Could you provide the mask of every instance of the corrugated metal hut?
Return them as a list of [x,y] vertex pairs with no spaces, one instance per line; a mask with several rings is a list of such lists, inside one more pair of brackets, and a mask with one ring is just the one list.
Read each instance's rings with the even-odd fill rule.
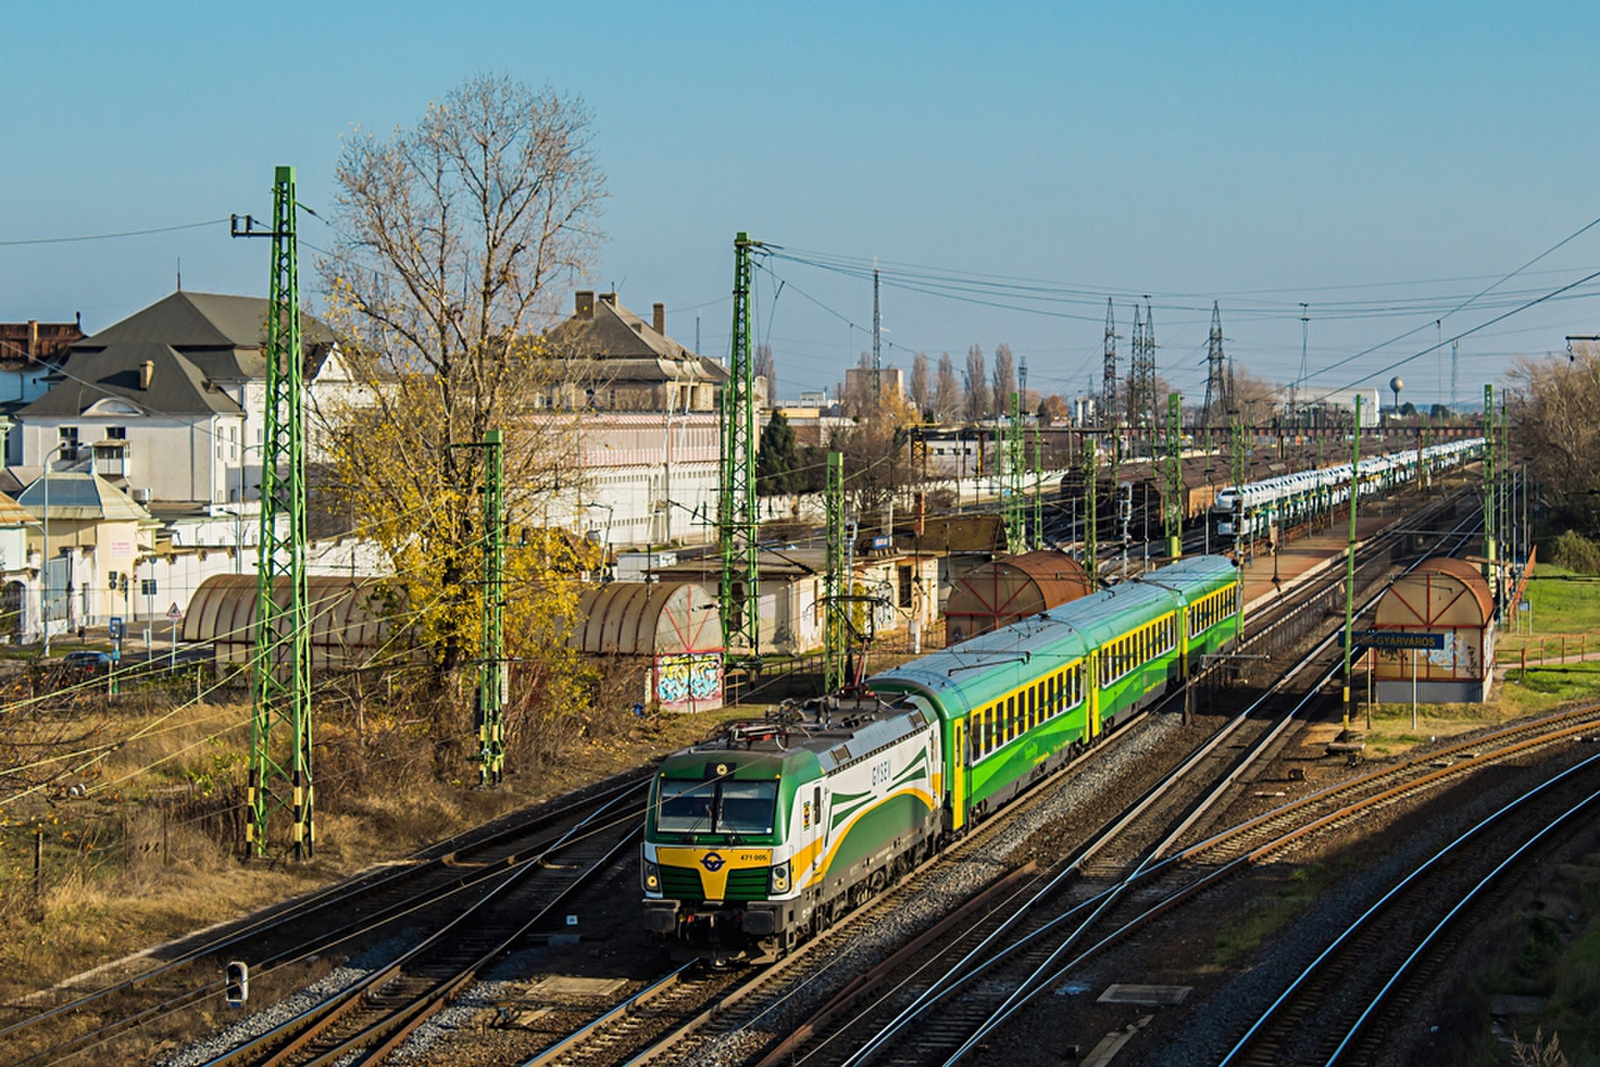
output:
[[1487,699],[1493,678],[1494,604],[1489,584],[1475,565],[1459,559],[1438,557],[1426,560],[1392,585],[1378,604],[1374,629],[1380,632],[1374,639],[1376,698],[1382,702],[1480,702]]
[[647,670],[647,703],[675,711],[704,711],[724,706],[721,616],[716,602],[700,585],[688,582],[613,582],[584,590],[579,601],[583,619],[569,643],[584,654],[629,658]]
[[[313,669],[353,669],[367,666],[377,659],[392,660],[396,651],[388,646],[394,609],[391,592],[376,578],[312,576],[307,579],[311,619],[311,652]],[[209,576],[195,592],[183,620],[181,634],[185,642],[213,642],[216,666],[248,665],[254,652],[257,576],[238,574]],[[274,599],[287,604],[289,591],[288,578],[277,581]]]
[[974,570],[954,582],[945,610],[949,645],[954,644],[1048,610],[1091,592],[1087,576],[1079,562],[1064,552],[1045,550],[997,559]]

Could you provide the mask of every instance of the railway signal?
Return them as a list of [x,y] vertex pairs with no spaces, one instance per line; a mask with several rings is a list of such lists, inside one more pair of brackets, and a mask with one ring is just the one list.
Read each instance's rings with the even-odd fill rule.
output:
[[228,1006],[234,1008],[242,1007],[248,999],[249,977],[248,964],[242,961],[229,961],[225,968],[225,1001]]

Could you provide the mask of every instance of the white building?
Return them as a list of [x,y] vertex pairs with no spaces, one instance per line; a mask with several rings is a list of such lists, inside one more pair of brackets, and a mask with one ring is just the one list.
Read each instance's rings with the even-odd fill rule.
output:
[[539,418],[561,423],[556,432],[578,432],[580,469],[573,471],[573,487],[552,500],[547,523],[569,528],[617,548],[673,543],[695,543],[709,540],[715,520],[720,457],[718,416],[699,412],[686,414],[589,413],[575,420],[557,415]]
[[[127,491],[136,501],[209,505],[240,501],[260,481],[260,453],[264,436],[266,299],[179,291],[71,347],[47,394],[17,409],[23,466],[37,472],[49,460],[54,470],[92,470]],[[332,333],[308,315],[302,321],[308,367],[317,371],[333,352]]]

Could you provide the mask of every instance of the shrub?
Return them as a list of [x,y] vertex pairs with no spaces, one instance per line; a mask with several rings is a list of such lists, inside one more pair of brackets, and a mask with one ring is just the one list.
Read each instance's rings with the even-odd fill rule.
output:
[[1600,545],[1573,530],[1567,530],[1557,538],[1552,548],[1551,561],[1557,565],[1578,573],[1593,574],[1600,574]]

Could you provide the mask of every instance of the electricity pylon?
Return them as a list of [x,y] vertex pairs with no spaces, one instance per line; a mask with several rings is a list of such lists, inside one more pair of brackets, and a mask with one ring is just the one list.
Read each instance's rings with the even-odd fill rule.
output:
[[719,596],[725,652],[730,658],[740,653],[752,659],[759,656],[759,599],[758,540],[759,518],[754,467],[757,448],[755,400],[753,386],[750,315],[752,274],[751,251],[764,246],[743,232],[736,234],[732,335],[728,380],[723,389],[721,411],[721,459],[718,507],[718,531],[722,570]]
[[271,267],[268,305],[257,587],[253,665],[251,753],[247,796],[246,849],[258,856],[268,855],[270,828],[281,812],[289,815],[289,839],[296,859],[312,858],[315,846],[314,794],[312,768],[313,717],[310,696],[310,620],[306,563],[307,545],[303,367],[299,295],[294,167],[280,166],[275,171],[271,227],[259,231],[253,217],[232,218],[233,236],[271,238]]
[[834,451],[828,453],[824,501],[825,506],[826,562],[824,577],[824,694],[836,693],[844,687],[847,657],[846,602],[842,599],[847,594],[850,576],[846,574],[846,532],[842,454]]

